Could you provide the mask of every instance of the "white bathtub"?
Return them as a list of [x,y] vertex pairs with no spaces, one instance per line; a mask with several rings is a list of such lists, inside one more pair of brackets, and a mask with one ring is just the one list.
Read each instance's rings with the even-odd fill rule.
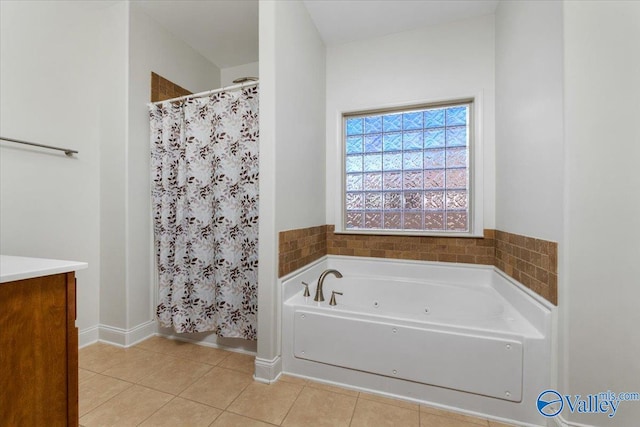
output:
[[[552,306],[490,266],[391,260],[366,258],[329,256],[311,265],[283,278],[282,363],[286,373],[366,391],[395,396],[521,424],[542,425],[545,421],[536,410],[536,396],[550,386],[550,338]],[[324,283],[324,303],[313,302],[318,276],[327,268],[338,269],[344,276],[341,280],[329,274]],[[311,297],[303,297],[302,280],[310,284]],[[336,296],[338,305],[328,305],[333,289],[344,294]]]

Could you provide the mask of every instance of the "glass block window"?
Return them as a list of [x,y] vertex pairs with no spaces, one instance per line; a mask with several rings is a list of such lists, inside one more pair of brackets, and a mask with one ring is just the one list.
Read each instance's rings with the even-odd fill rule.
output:
[[470,230],[470,138],[472,102],[362,114],[345,115],[343,122],[344,148],[344,230],[361,230],[466,233]]

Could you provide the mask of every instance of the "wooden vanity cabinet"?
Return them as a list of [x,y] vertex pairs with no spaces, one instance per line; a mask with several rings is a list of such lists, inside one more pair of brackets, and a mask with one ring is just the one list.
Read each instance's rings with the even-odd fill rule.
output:
[[75,325],[76,315],[76,284],[74,271],[8,282],[0,283],[0,426],[48,426],[78,426],[78,332]]

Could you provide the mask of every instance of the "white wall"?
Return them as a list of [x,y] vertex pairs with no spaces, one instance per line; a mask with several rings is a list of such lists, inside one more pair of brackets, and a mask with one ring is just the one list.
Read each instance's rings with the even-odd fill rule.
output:
[[279,341],[279,294],[277,286],[278,258],[278,238],[276,226],[276,93],[276,1],[270,0],[259,1],[259,50],[260,54],[259,71],[261,77],[259,95],[260,116],[259,191],[260,195],[259,208],[259,244],[258,329],[257,362],[261,360],[267,365],[271,365],[271,369],[265,368],[265,372],[259,372],[256,366],[256,377],[271,381],[280,369],[277,365],[280,352]]
[[326,181],[326,223],[334,224],[340,209],[337,202],[340,189],[341,164],[340,155],[341,112],[363,110],[387,106],[413,104],[422,102],[473,96],[482,92],[483,102],[483,118],[482,122],[484,150],[484,158],[478,160],[484,164],[484,228],[494,228],[494,66],[494,18],[490,15],[438,26],[409,31],[327,48],[326,144]]
[[135,8],[124,1],[79,2],[1,2],[1,90],[0,135],[77,149],[80,153],[74,159],[42,150],[26,149],[11,143],[1,143],[0,250],[6,254],[80,260],[89,262],[89,269],[78,272],[78,322],[81,344],[98,339],[98,326],[103,337],[125,345],[128,331],[154,319],[154,292],[149,177],[149,131],[147,103],[150,99],[150,74],[152,70],[184,87],[196,92],[220,87],[220,70]]
[[192,92],[200,92],[220,87],[220,70],[192,48],[177,38],[137,8],[134,1],[130,8],[128,56],[128,140],[123,152],[126,160],[126,189],[123,195],[126,201],[125,210],[121,212],[126,222],[126,264],[120,267],[126,271],[126,299],[127,307],[126,328],[130,330],[155,318],[155,291],[150,194],[150,155],[148,102],[151,98],[151,75],[152,71]]
[[[128,33],[128,5],[124,2],[116,2],[114,5],[101,11],[100,55],[99,64],[103,78],[93,82],[100,89],[94,101],[99,104],[101,130],[100,135],[100,205],[100,234],[99,238],[100,250],[100,323],[118,328],[126,329],[126,270],[124,266],[126,262],[126,225],[123,213],[125,209],[126,171],[127,113],[126,109],[128,60],[127,55]],[[94,336],[83,339],[81,334],[80,343],[97,339],[99,331],[97,328]]]
[[496,228],[503,231],[559,242],[562,235],[563,195],[563,111],[562,88],[563,80],[562,3],[551,1],[502,1],[496,11]]
[[276,226],[279,231],[325,224],[325,127],[325,47],[302,1],[290,2],[277,2],[276,17],[276,151],[277,209]]
[[244,64],[232,67],[225,68],[221,69],[221,86],[224,87],[229,86],[234,84],[233,81],[234,80],[241,77],[259,77],[259,62],[251,62],[253,63]]
[[261,83],[260,106],[261,111],[260,130],[260,220],[259,325],[258,358],[272,362],[280,353],[280,304],[277,283],[277,231],[320,225],[325,223],[325,148],[324,122],[325,100],[325,48],[302,1],[260,1],[260,69]]
[[[563,27],[561,2],[520,1],[516,2],[500,2],[496,10],[496,217],[496,228],[503,231],[559,242],[561,252],[564,247],[562,243],[564,204],[563,188],[564,158],[563,114]],[[559,370],[563,369],[558,360],[565,354],[565,347],[557,332],[553,339],[552,350],[554,358],[550,383],[562,391]],[[559,282],[560,303],[564,304],[565,275],[560,267]],[[566,310],[560,309],[554,316],[555,326],[566,317]]]
[[101,2],[2,2],[0,6],[0,135],[30,141],[76,149],[80,153],[72,159],[48,150],[34,149],[10,143],[0,142],[0,253],[14,255],[87,261],[90,268],[78,272],[78,327],[83,330],[95,327],[99,320],[100,236],[100,144],[103,127],[100,118],[99,86],[104,77],[99,66],[101,15],[105,4]]
[[[568,347],[568,355],[562,361],[565,365],[564,387],[569,394],[584,394],[610,390],[615,392],[640,391],[640,246],[640,211],[638,163],[640,156],[640,129],[637,123],[640,116],[640,2],[564,2],[565,80],[565,141],[567,148],[565,162],[567,186],[565,284],[569,298],[560,308],[568,311],[564,339]],[[571,421],[601,426],[635,426],[640,418],[640,402],[623,402],[614,419],[586,414],[567,416]]]

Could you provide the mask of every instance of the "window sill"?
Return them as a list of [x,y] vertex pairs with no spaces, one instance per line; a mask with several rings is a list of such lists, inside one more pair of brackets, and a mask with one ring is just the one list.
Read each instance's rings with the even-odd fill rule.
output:
[[436,238],[440,237],[451,238],[484,238],[484,230],[477,232],[432,232],[420,230],[412,231],[403,230],[399,231],[385,230],[348,230],[336,229],[333,234],[358,235],[373,235],[386,236],[409,237],[432,237]]

